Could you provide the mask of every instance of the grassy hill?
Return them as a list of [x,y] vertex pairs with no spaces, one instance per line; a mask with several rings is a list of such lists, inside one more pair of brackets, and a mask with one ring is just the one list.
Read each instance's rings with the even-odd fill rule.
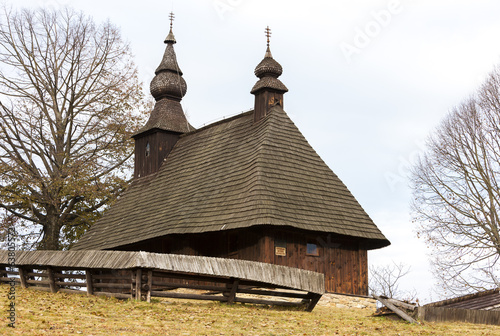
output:
[[165,335],[398,335],[500,335],[500,327],[459,323],[414,325],[370,316],[373,311],[368,309],[345,309],[318,307],[311,313],[288,309],[274,308],[238,304],[230,306],[224,304],[195,301],[173,300],[164,301],[156,300],[150,304],[143,302],[125,301],[109,298],[61,293],[53,294],[30,289],[26,290],[16,287],[16,329],[7,326],[8,309],[7,286],[1,284],[1,318],[0,335]]

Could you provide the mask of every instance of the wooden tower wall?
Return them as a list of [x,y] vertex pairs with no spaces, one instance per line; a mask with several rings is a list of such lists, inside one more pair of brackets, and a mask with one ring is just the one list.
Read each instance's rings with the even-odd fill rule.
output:
[[[158,130],[154,130],[143,135],[137,136],[135,139],[135,161],[134,178],[142,177],[157,172],[166,156],[168,155],[173,147],[179,139],[179,134],[175,133]],[[149,145],[149,151],[146,150],[148,143]]]

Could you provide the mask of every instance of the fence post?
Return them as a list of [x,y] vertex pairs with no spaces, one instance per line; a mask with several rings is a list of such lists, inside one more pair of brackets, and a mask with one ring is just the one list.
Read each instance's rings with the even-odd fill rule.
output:
[[92,273],[91,269],[86,269],[85,272],[86,276],[87,294],[88,296],[93,295],[93,284]]
[[237,291],[238,289],[239,283],[239,279],[234,279],[233,283],[232,284],[231,290],[229,294],[229,296],[227,302],[229,304],[233,304],[235,300]]
[[312,295],[311,296],[310,300],[306,309],[307,312],[312,312],[312,311],[321,298],[323,296],[320,294],[312,293],[308,293]]
[[423,322],[424,320],[425,322],[425,307],[423,306],[419,306],[417,309],[417,318],[418,320]]
[[153,272],[152,270],[148,270],[147,275],[147,302],[150,303],[151,301],[152,281],[153,283]]
[[135,293],[135,298],[137,301],[141,301],[142,293],[142,270],[141,268],[137,268],[136,270],[136,274]]
[[52,293],[56,293],[57,291],[57,287],[55,283],[55,280],[53,271],[52,267],[49,267],[49,265],[46,269],[48,276],[48,278],[50,290]]
[[23,288],[27,288],[28,286],[26,275],[26,272],[24,268],[20,266],[18,266],[19,273],[21,286]]

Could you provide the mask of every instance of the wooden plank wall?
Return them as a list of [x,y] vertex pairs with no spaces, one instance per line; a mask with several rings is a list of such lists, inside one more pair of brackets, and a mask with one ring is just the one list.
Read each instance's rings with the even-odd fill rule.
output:
[[463,309],[439,307],[432,307],[424,306],[418,308],[418,314],[419,320],[431,322],[440,322],[453,321],[481,324],[500,325],[500,311],[481,310]]
[[[359,243],[353,240],[349,240],[344,238],[328,236],[327,234],[314,234],[273,228],[268,230],[266,236],[260,240],[256,250],[265,250],[266,254],[272,255],[271,262],[275,264],[304,269],[325,274],[325,290],[328,292],[359,295],[368,295],[368,270],[367,251],[359,247]],[[287,256],[275,256],[274,245],[274,239],[286,240],[287,250]],[[307,243],[313,243],[317,245],[319,251],[318,256],[306,255]]]
[[[139,250],[150,252],[180,254],[250,260],[304,269],[325,274],[325,291],[335,293],[361,295],[368,296],[368,269],[367,250],[360,247],[360,242],[355,240],[323,233],[315,233],[289,228],[281,228],[261,226],[244,229],[197,234],[173,235],[155,239],[143,243],[117,248],[130,251]],[[275,240],[286,240],[286,256],[275,255]],[[319,252],[318,256],[311,256],[306,254],[307,243],[313,243],[317,245]],[[236,251],[230,249],[236,243],[238,247]]]
[[[179,138],[179,134],[166,132],[167,131],[157,130],[135,139],[135,161],[134,178],[142,177],[158,171],[164,159],[169,153],[178,140]],[[150,147],[149,155],[146,157],[146,146],[148,142]]]

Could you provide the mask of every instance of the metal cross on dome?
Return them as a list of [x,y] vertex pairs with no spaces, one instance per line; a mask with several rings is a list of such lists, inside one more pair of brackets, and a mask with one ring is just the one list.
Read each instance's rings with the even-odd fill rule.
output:
[[169,16],[170,18],[170,27],[172,30],[173,25],[173,21],[175,16],[173,12],[170,12]]
[[265,28],[265,33],[267,37],[267,46],[269,46],[270,42],[270,37],[272,33],[271,34],[271,30],[268,25],[266,29]]

